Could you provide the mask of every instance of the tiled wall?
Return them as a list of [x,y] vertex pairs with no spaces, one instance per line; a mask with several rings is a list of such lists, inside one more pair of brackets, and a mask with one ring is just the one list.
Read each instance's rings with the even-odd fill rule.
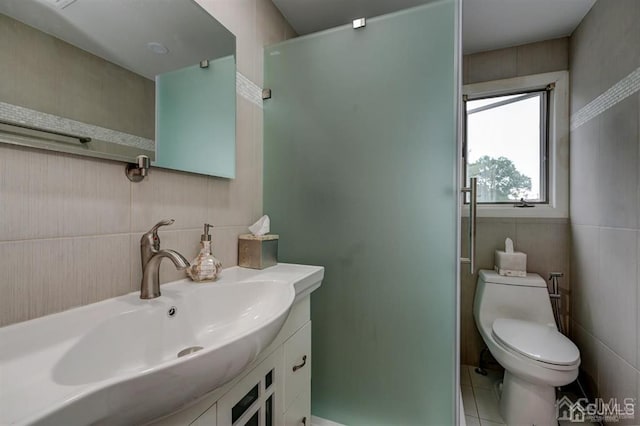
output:
[[[611,97],[619,83],[629,88],[632,73],[640,72],[640,5],[637,0],[599,0],[588,14],[572,36],[570,49],[572,130],[571,135],[571,200],[573,323],[573,338],[581,350],[582,366],[588,386],[601,397],[639,398],[640,394],[640,297],[638,268],[639,258],[640,192],[639,86],[627,91],[626,97]],[[594,100],[607,93],[604,97],[614,99],[604,107],[591,112]],[[638,424],[638,415],[632,423]]]
[[568,52],[569,39],[565,37],[556,39],[507,48],[465,55],[463,59],[463,83],[468,84],[530,75],[564,70],[568,70]]
[[[246,227],[262,214],[262,109],[257,105],[238,95],[237,103],[237,179],[228,180],[153,168],[143,183],[130,183],[123,174],[125,164],[0,145],[0,326],[6,325],[119,295],[138,289],[141,274],[139,248],[140,235],[162,218],[176,218],[176,223],[159,234],[163,247],[176,249],[189,258],[196,255],[203,222],[217,224],[213,232],[214,253],[226,267],[237,264],[237,235],[247,231]],[[262,46],[295,36],[294,32],[269,0],[199,0],[200,4],[236,35],[238,70],[258,86],[262,86]],[[181,277],[169,262],[163,262],[161,276],[163,283]]]
[[134,135],[154,140],[155,128],[155,86],[154,82],[54,37],[6,16],[0,13],[0,55],[2,62],[0,69],[0,101]]
[[[514,241],[515,249],[527,253],[527,271],[537,273],[547,280],[550,272],[562,272],[566,275],[560,281],[564,311],[569,310],[567,297],[571,278],[569,259],[569,219],[517,218],[485,218],[478,218],[476,241],[477,241],[477,269],[492,269],[494,265],[494,252],[499,249],[503,251],[505,238],[509,237]],[[473,304],[478,274],[471,276],[468,272],[468,265],[461,266],[461,364],[477,365],[480,352],[485,345],[477,330],[473,316]],[[466,256],[468,248],[467,218],[462,219],[462,255]]]
[[[494,264],[494,250],[503,248],[505,237],[513,238],[517,250],[528,253],[528,271],[538,273],[546,280],[549,276],[549,272],[562,272],[566,275],[560,281],[564,294],[563,301],[564,309],[568,312],[568,299],[570,279],[569,252],[569,219],[498,218],[478,218],[477,241],[477,260],[479,269],[492,269]],[[469,55],[463,57],[464,83],[469,84],[568,69],[568,37]],[[477,365],[479,353],[484,346],[482,339],[477,330],[473,317],[473,304],[477,279],[477,275],[469,276],[467,267],[463,264],[461,278],[461,364]],[[462,248],[464,257],[467,249],[467,218],[462,219]]]

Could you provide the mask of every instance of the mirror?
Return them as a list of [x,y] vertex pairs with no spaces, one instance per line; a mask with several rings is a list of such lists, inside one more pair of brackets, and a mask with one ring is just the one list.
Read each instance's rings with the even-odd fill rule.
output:
[[1,0],[0,9],[0,142],[130,162],[140,154],[150,156],[155,166],[230,178],[235,177],[235,36],[192,0]]

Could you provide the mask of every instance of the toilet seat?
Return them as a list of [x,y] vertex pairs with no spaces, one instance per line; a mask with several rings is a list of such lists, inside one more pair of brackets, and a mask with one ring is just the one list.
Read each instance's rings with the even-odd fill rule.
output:
[[505,347],[532,360],[557,366],[573,366],[580,362],[579,350],[572,341],[558,331],[554,325],[545,325],[533,322],[514,319],[498,318],[492,324],[492,334],[496,341]]

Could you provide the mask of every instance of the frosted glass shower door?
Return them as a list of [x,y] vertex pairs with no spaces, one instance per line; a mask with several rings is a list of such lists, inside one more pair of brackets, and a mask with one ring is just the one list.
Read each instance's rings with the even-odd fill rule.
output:
[[280,234],[279,261],[322,265],[327,268],[323,286],[312,295],[312,414],[347,425],[448,425],[454,423],[456,352],[457,195],[456,182],[457,11],[454,0],[445,0],[367,21],[367,27],[356,30],[346,26],[281,43],[265,49],[265,87],[272,89],[272,98],[264,102],[264,211],[272,217],[272,231]]

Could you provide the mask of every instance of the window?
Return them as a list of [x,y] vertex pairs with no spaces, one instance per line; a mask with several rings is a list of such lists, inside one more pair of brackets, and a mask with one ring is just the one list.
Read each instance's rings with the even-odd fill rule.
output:
[[547,155],[549,148],[549,101],[548,88],[543,89],[470,97],[465,100],[465,143],[463,149],[465,164],[465,180],[467,184],[470,177],[478,177],[478,203],[493,204],[520,204],[522,199],[532,205],[549,203],[549,173]]

